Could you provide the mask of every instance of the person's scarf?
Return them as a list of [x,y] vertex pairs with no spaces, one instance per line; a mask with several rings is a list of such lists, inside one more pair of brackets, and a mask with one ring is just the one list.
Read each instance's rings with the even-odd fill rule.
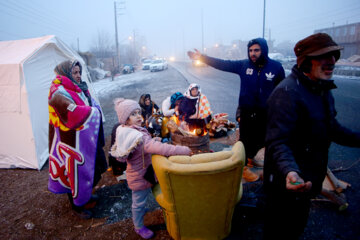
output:
[[81,81],[79,84],[77,81],[73,79],[72,75],[72,71],[73,67],[78,66],[79,66],[80,70],[80,74],[82,74],[82,67],[79,61],[75,60],[74,61],[68,60],[56,66],[55,69],[56,73],[67,77],[82,90],[85,95],[86,96],[90,106],[92,106],[92,104],[91,97],[88,90],[88,86],[86,82],[85,81]]

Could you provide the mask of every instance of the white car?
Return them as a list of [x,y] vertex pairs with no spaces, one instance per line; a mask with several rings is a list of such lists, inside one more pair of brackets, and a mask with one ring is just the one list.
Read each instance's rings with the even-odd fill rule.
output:
[[164,68],[164,69],[168,69],[168,62],[164,59],[163,58]]
[[150,66],[152,62],[152,60],[148,59],[144,61],[142,65],[142,69],[145,70],[149,70],[150,68]]
[[156,71],[160,71],[168,68],[168,65],[166,61],[161,59],[159,59],[152,61],[152,63],[150,65],[150,71],[152,72]]

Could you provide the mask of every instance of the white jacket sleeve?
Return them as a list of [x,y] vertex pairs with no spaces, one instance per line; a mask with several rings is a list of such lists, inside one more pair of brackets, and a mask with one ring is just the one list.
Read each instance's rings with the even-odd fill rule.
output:
[[170,96],[166,98],[162,103],[162,110],[163,114],[165,117],[169,117],[173,115],[175,112],[175,110],[174,109],[170,109],[171,105],[170,98]]

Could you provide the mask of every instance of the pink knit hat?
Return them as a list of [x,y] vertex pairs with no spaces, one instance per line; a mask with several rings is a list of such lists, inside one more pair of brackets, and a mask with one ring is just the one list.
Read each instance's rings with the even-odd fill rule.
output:
[[125,124],[130,115],[133,111],[137,109],[141,109],[139,104],[135,101],[130,99],[118,98],[117,97],[114,101],[114,103],[115,107],[114,107],[117,114],[119,123],[121,124]]

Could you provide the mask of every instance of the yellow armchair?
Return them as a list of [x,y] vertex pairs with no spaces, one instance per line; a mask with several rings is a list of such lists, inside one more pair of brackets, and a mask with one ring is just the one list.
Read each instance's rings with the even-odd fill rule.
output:
[[223,239],[230,233],[232,217],[235,205],[241,199],[242,193],[242,186],[241,182],[243,169],[245,162],[245,151],[242,142],[238,142],[233,146],[231,151],[226,151],[211,153],[207,153],[190,156],[173,156],[168,158],[158,155],[153,155],[152,159],[152,163],[159,182],[152,190],[156,200],[162,208],[168,232],[175,239]]

